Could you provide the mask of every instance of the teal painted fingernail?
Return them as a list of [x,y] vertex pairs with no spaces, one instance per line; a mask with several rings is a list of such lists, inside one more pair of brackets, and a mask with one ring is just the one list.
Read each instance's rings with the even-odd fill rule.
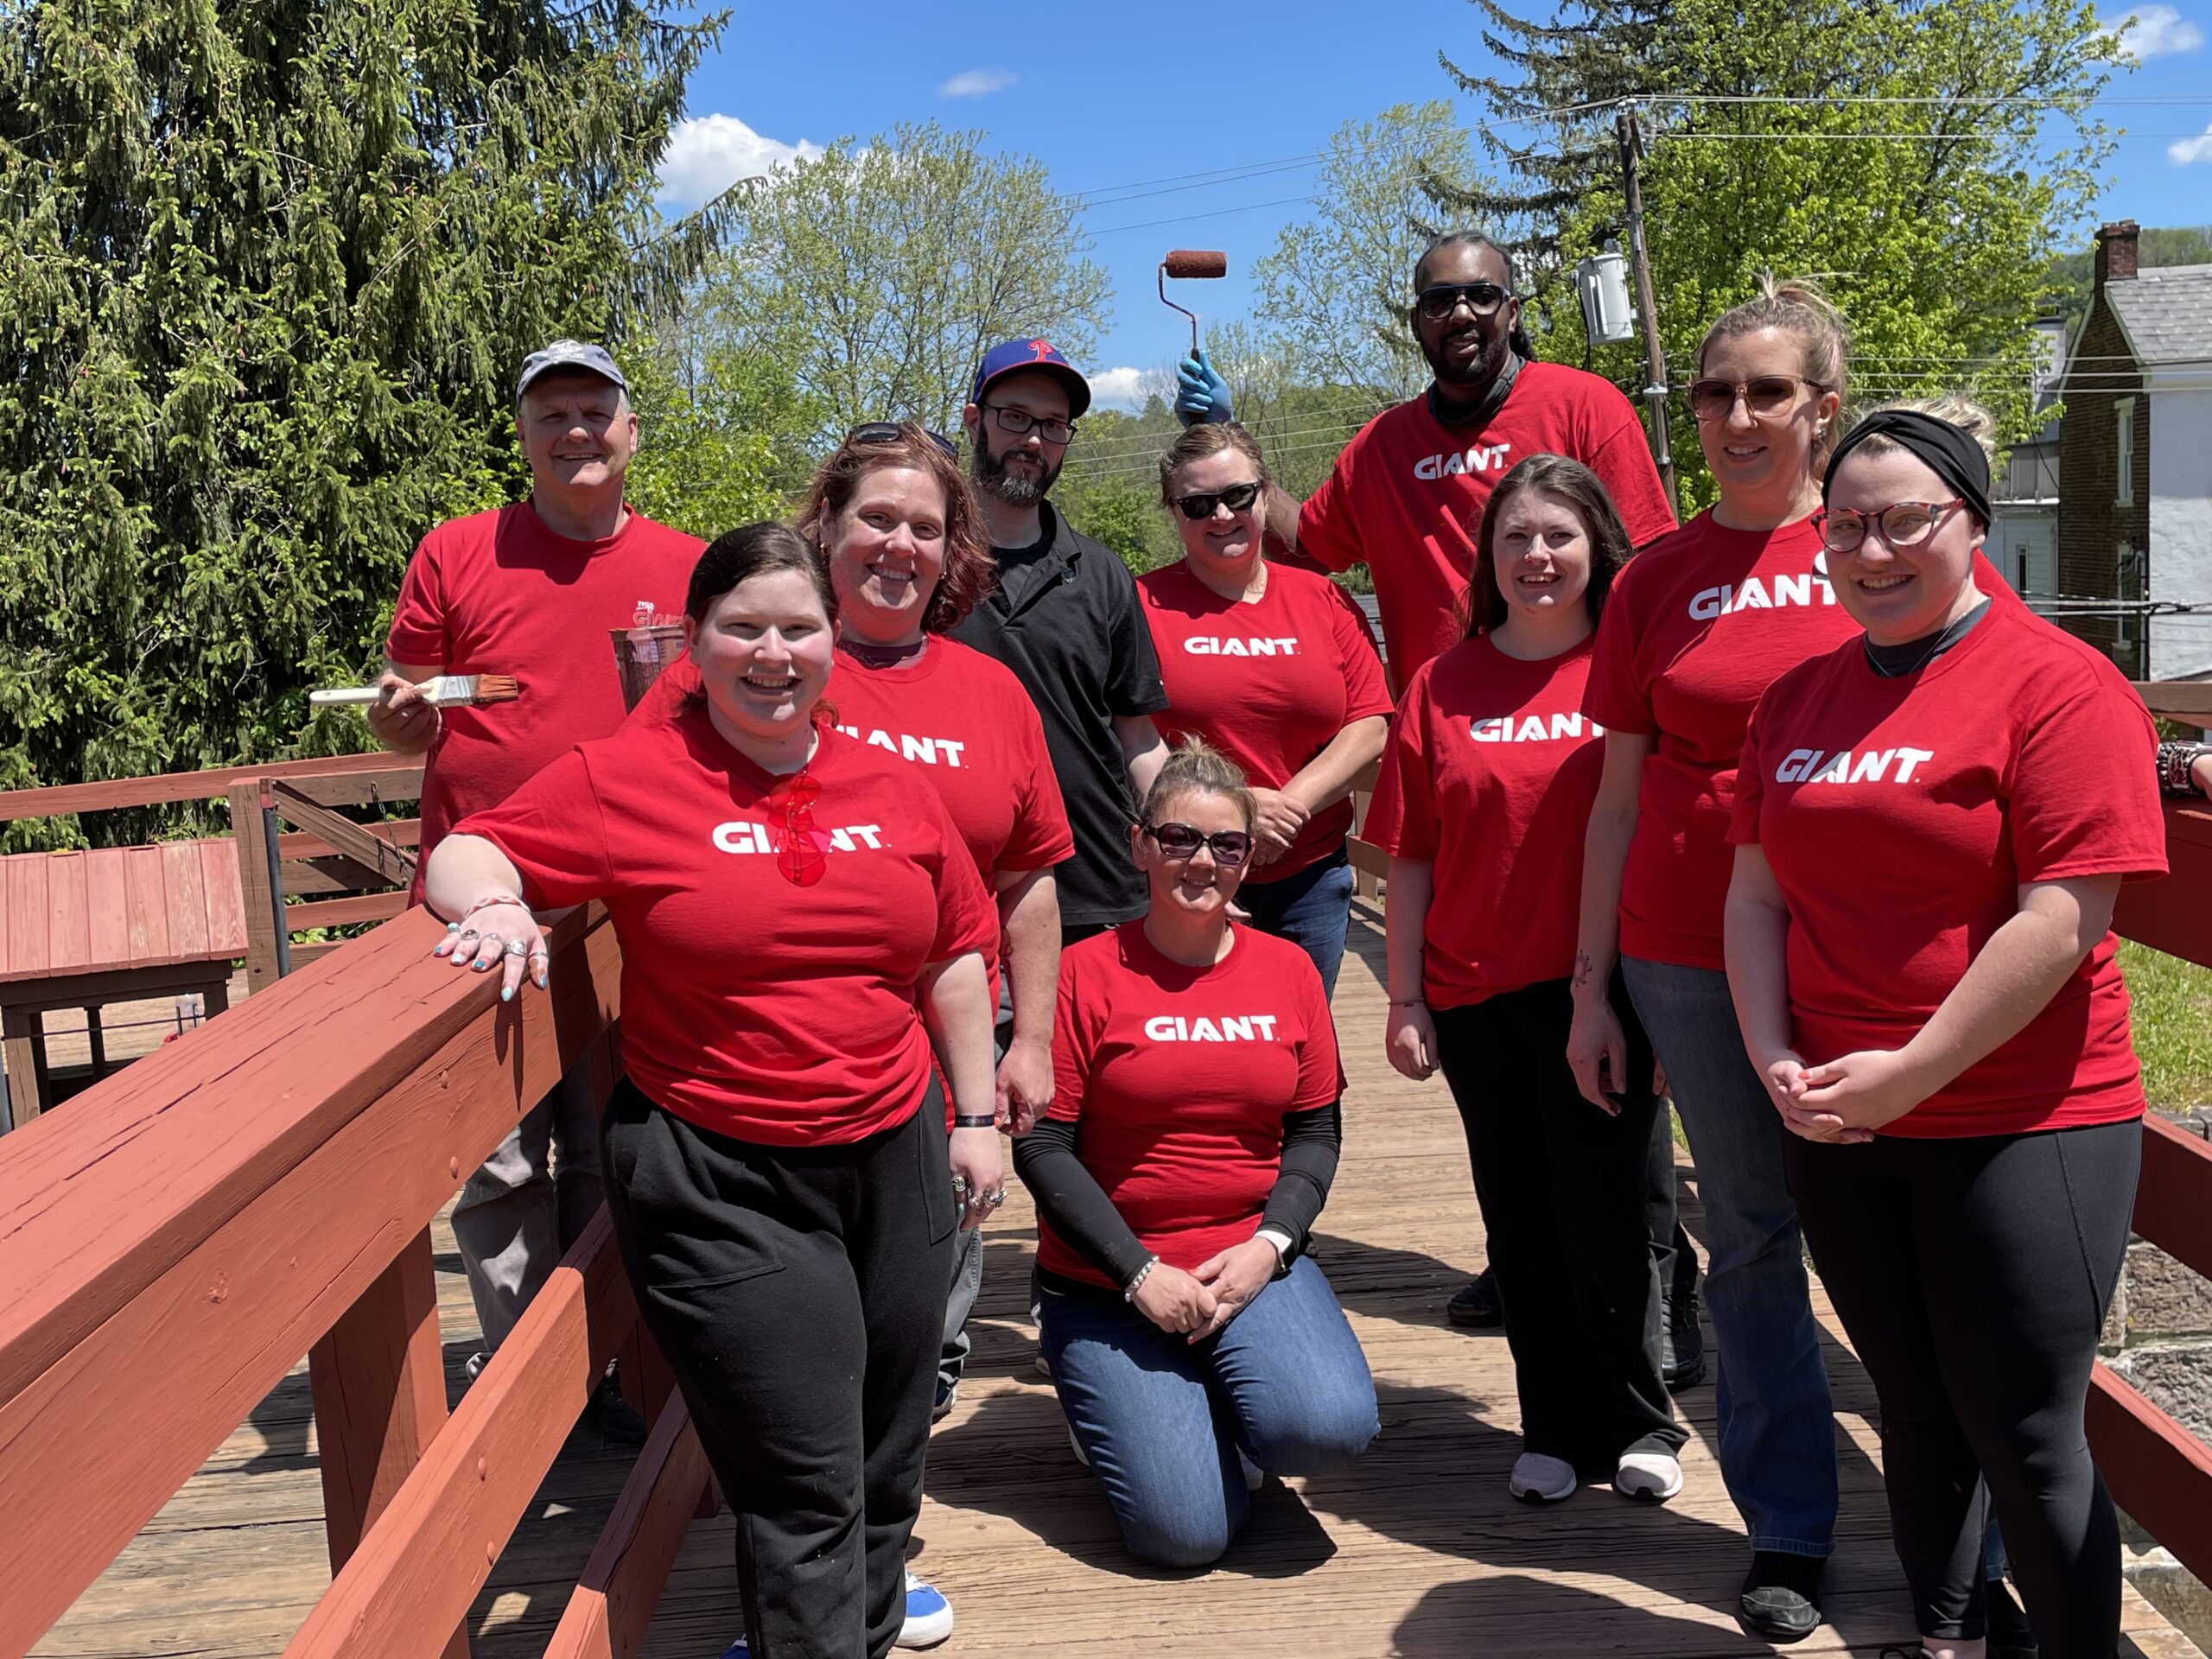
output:
[[512,986],[504,986],[501,994],[501,1000],[505,1001],[512,1000],[515,993],[515,988]]

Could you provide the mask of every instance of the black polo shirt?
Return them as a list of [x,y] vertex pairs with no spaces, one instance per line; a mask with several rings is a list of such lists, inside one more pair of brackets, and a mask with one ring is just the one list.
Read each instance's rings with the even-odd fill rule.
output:
[[953,632],[954,638],[1002,663],[1022,682],[1036,705],[1073,831],[1076,855],[1054,871],[1064,925],[1112,925],[1141,913],[1147,904],[1145,886],[1132,861],[1127,836],[1136,810],[1113,718],[1151,715],[1168,706],[1154,652],[1130,573],[1110,549],[1073,532],[1049,502],[1039,505],[1042,537],[1030,548],[994,549],[1000,584]]

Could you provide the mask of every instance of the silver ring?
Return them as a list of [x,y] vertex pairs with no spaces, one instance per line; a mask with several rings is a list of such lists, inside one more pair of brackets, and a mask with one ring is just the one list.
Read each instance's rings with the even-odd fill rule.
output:
[[449,934],[457,934],[461,930],[461,922],[454,921],[447,924],[446,931]]
[[537,949],[527,953],[531,960],[550,960],[550,951],[542,943]]
[[473,928],[461,931],[459,936],[461,940],[474,939],[480,937],[478,931]]
[[527,954],[527,947],[524,941],[518,938],[508,941],[505,948],[505,954],[510,957],[522,957]]
[[954,1173],[951,1177],[951,1183],[956,1192],[966,1192],[969,1184],[965,1177],[958,1173]]
[[1007,1196],[1003,1189],[983,1194],[985,1204],[995,1209],[1003,1205]]

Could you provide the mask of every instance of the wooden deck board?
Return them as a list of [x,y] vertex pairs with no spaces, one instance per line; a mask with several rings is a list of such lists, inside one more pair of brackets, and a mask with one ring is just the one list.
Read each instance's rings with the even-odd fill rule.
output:
[[[1407,1084],[1381,1058],[1380,927],[1361,908],[1336,1001],[1349,1078],[1347,1152],[1319,1247],[1377,1378],[1383,1434],[1354,1471],[1264,1489],[1250,1526],[1222,1566],[1201,1575],[1155,1573],[1125,1555],[1097,1488],[1073,1459],[1051,1386],[1035,1374],[1025,1291],[1034,1230],[1019,1186],[988,1236],[986,1281],[960,1406],[935,1436],[915,1563],[953,1598],[959,1623],[946,1659],[1055,1655],[1411,1656],[1623,1655],[1723,1659],[1774,1651],[1741,1634],[1726,1615],[1746,1557],[1713,1458],[1712,1387],[1683,1396],[1691,1427],[1683,1494],[1664,1510],[1635,1508],[1596,1488],[1552,1510],[1525,1510],[1505,1494],[1517,1414],[1503,1335],[1451,1329],[1442,1305],[1480,1258],[1480,1236],[1458,1122],[1440,1084]],[[328,1580],[304,1367],[266,1398],[35,1651],[49,1659],[121,1659],[122,1655],[277,1655]],[[476,1659],[540,1655],[621,1484],[627,1461],[578,1434],[551,1472],[469,1620]],[[1792,1654],[1872,1657],[1910,1628],[1887,1528],[1870,1419],[1873,1397],[1822,1300],[1845,1507],[1827,1603],[1832,1623]],[[713,1659],[738,1629],[729,1516],[693,1524],[644,1649],[645,1659]],[[476,1324],[443,1220],[435,1232],[449,1395],[456,1399]],[[2137,1659],[2183,1659],[2197,1652],[2130,1592],[2125,1624]]]

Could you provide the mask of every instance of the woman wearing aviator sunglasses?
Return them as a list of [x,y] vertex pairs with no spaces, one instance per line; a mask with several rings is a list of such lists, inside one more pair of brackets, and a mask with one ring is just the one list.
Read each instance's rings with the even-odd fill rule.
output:
[[1726,906],[1727,969],[1745,1045],[1783,1135],[1788,1179],[1825,1286],[1880,1395],[1883,1461],[1895,1538],[1929,1659],[1979,1659],[1988,1628],[1981,1542],[1993,1509],[2044,1659],[2110,1659],[2117,1646],[2120,1578],[2117,1522],[2083,1439],[2086,1388],[2129,1232],[2145,1107],[2109,920],[2120,882],[2166,872],[2150,717],[2111,661],[2002,595],[1978,553],[1991,519],[1986,414],[1957,404],[1877,410],[1854,427],[1827,466],[1820,528],[1840,603],[1861,632],[1775,681],[1750,722],[1734,795],[1734,873]]
[[[788,526],[762,523],[725,534],[704,552],[689,585],[685,633],[700,689],[659,718],[632,718],[611,738],[582,745],[440,843],[426,874],[429,904],[455,921],[454,960],[504,969],[508,996],[530,968],[544,985],[538,910],[601,899],[621,944],[624,1076],[607,1106],[601,1133],[609,1210],[638,1306],[673,1370],[738,1524],[737,1561],[750,1640],[766,1652],[882,1658],[907,1630],[905,1549],[918,1510],[955,1228],[977,1226],[1003,1198],[983,959],[1000,922],[950,813],[918,767],[836,731],[824,717],[837,600],[819,553]],[[950,1083],[961,1126],[948,1137],[934,1058]],[[950,1612],[930,1593],[938,1637]]]
[[1243,771],[1256,804],[1256,842],[1239,899],[1255,928],[1292,940],[1311,957],[1326,995],[1332,995],[1344,942],[1352,881],[1345,843],[1351,823],[1351,784],[1381,753],[1391,705],[1373,639],[1357,607],[1338,585],[1316,573],[1265,561],[1261,543],[1274,488],[1256,441],[1240,425],[1222,423],[1185,428],[1160,459],[1160,492],[1186,550],[1183,559],[1137,579],[1169,706],[1152,719],[1170,744],[1195,735],[1226,755]]
[[1048,1116],[1015,1148],[1016,1167],[1038,1202],[1040,1342],[1078,1453],[1098,1477],[1130,1553],[1160,1567],[1195,1567],[1219,1558],[1248,1517],[1249,1491],[1267,1472],[1315,1473],[1354,1458],[1377,1432],[1376,1400],[1364,1357],[1325,1277],[1302,1249],[1332,1180],[1341,1139],[1341,1077],[1330,1011],[1308,958],[1287,942],[1230,924],[1230,907],[1255,848],[1256,804],[1235,766],[1193,739],[1184,741],[1149,789],[1131,844],[1150,896],[1147,914],[1063,953],[1054,1046],[1056,1089]]

